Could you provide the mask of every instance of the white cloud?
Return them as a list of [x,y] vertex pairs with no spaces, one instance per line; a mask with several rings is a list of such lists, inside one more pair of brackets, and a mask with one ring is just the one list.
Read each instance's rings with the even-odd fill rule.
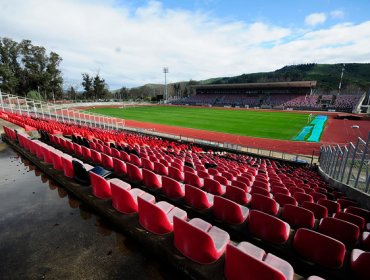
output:
[[344,12],[341,10],[335,10],[331,12],[330,11],[330,15],[332,18],[339,19],[340,19],[344,17]]
[[305,17],[305,24],[311,26],[316,26],[316,25],[324,23],[326,21],[327,17],[325,14],[326,13],[313,13]]
[[131,7],[117,6],[116,2],[79,0],[49,1],[38,0],[22,1],[14,0],[4,2],[0,11],[1,36],[13,38],[14,40],[31,39],[34,44],[43,45],[49,50],[55,51],[63,57],[62,68],[66,82],[75,84],[81,81],[81,73],[86,72],[94,73],[98,71],[109,84],[112,89],[124,86],[130,87],[150,83],[164,83],[164,76],[162,70],[163,66],[169,66],[168,82],[174,82],[192,79],[198,80],[222,76],[229,76],[260,71],[269,71],[293,63],[319,62],[323,63],[346,62],[370,62],[370,21],[359,24],[344,24],[310,32],[268,24],[262,22],[224,21],[208,14],[184,10],[166,9],[158,2],[150,2],[146,5],[135,9]]

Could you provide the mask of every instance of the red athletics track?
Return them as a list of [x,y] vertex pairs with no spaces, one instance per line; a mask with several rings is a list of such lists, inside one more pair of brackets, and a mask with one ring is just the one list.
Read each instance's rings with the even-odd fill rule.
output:
[[[317,112],[312,112],[315,114],[324,114],[329,116],[320,143],[314,143],[283,140],[277,140],[236,135],[232,134],[195,129],[143,122],[125,119],[125,125],[129,127],[148,129],[153,129],[157,132],[160,132],[192,138],[194,138],[224,143],[224,142],[231,143],[253,148],[258,148],[295,154],[312,155],[313,151],[317,155],[319,154],[320,146],[324,144],[346,144],[350,142],[356,142],[358,137],[360,137],[366,140],[370,129],[370,120],[356,120],[336,119],[333,117],[339,113]],[[358,125],[360,128],[352,128],[353,125]],[[303,111],[306,113],[311,113],[307,111]]]

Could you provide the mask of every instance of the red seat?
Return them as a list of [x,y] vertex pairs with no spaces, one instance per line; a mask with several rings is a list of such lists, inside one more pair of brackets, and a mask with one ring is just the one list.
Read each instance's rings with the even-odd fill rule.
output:
[[270,198],[273,198],[273,196],[267,189],[256,186],[252,186],[250,194],[252,195],[256,193],[259,194],[263,195]]
[[[83,155],[82,150],[82,146],[78,145],[80,144],[74,143],[73,142],[74,151],[75,155],[79,157],[82,157]],[[58,136],[57,139],[59,139]]]
[[282,213],[282,219],[288,223],[291,227],[295,229],[300,228],[307,228],[312,229],[314,226],[315,220],[314,213],[311,211],[307,209],[297,206],[289,204],[288,204],[284,206]]
[[203,179],[199,177],[199,176],[194,173],[192,173],[187,171],[183,172],[185,173],[184,183],[187,184],[189,184],[193,186],[201,188],[202,186],[203,188]]
[[361,231],[363,231],[365,227],[365,223],[366,223],[364,218],[360,216],[354,214],[343,212],[339,212],[334,215],[335,218],[343,220],[354,224],[358,226]]
[[347,246],[353,247],[359,239],[360,235],[360,231],[358,226],[349,222],[331,217],[326,218],[322,219],[319,225],[318,232],[319,232],[332,237],[342,242]]
[[186,203],[192,207],[196,209],[198,209],[202,210],[207,209],[213,206],[213,202],[214,196],[204,191],[203,190],[187,184],[185,186],[185,196],[184,198]]
[[150,189],[160,189],[162,186],[162,182],[161,175],[158,175],[151,171],[144,168],[142,168],[142,170],[143,184]]
[[320,199],[327,199],[327,196],[325,194],[314,191],[309,193],[312,197],[314,201],[315,202],[316,202]]
[[102,199],[106,199],[111,197],[111,189],[109,181],[102,177],[90,171],[89,173],[90,177],[91,184],[92,188],[93,195],[97,197]]
[[226,187],[217,181],[209,178],[204,178],[204,183],[203,188],[205,191],[215,195],[222,195],[225,193],[226,189]]
[[93,162],[98,165],[101,165],[102,163],[101,153],[95,150],[91,150],[91,158],[92,162]]
[[102,162],[102,166],[107,169],[113,169],[113,162],[112,157],[106,154],[102,153],[101,156]]
[[350,207],[346,208],[344,212],[354,214],[362,217],[368,222],[370,222],[370,211],[362,208],[353,206],[348,206]]
[[198,218],[195,218],[189,221],[185,221],[174,217],[174,246],[185,256],[194,261],[202,264],[206,264],[214,262],[222,256],[226,249],[227,244],[230,242],[230,237],[228,233]]
[[342,209],[344,209],[351,206],[358,207],[359,205],[358,203],[348,199],[343,198],[339,198],[338,200],[337,198],[337,201],[340,205]]
[[281,280],[293,280],[294,275],[294,271],[291,265],[286,261],[271,254],[266,254],[265,251],[247,242],[241,242],[236,246],[229,244],[227,245],[225,257],[225,276],[227,280],[256,279]]
[[258,187],[268,190],[266,191],[270,191],[270,189],[269,185],[267,181],[260,181],[256,179],[257,180],[253,182],[252,188],[254,187]]
[[366,251],[370,251],[370,232],[366,231],[364,231],[361,235],[361,245]]
[[239,204],[244,205],[248,204],[251,200],[251,195],[243,190],[243,189],[237,187],[231,186],[227,185],[229,186],[226,186],[226,191],[224,195],[224,197],[225,197]]
[[369,279],[370,256],[370,252],[366,252],[359,249],[353,249],[351,253],[350,264],[351,269],[353,273],[357,278],[361,280],[365,280]]
[[277,215],[279,210],[279,204],[273,199],[260,194],[255,193],[255,194],[252,195],[251,203],[251,207],[252,209],[256,209],[269,214],[273,215]]
[[142,163],[141,164],[141,160],[137,155],[133,154],[130,154],[130,163],[131,163],[137,166],[137,167],[141,167]]
[[298,203],[295,198],[289,195],[288,195],[281,193],[276,193],[274,196],[275,201],[282,207],[285,207],[285,205],[290,204],[294,205],[298,205]]
[[113,169],[116,174],[120,176],[124,175],[122,174],[127,174],[127,168],[125,162],[117,158],[112,158],[113,164]]
[[91,161],[92,159],[91,154],[91,150],[88,148],[84,146],[81,146],[82,155],[83,159],[87,161]]
[[326,207],[329,215],[334,215],[332,214],[336,213],[340,212],[340,207],[339,203],[336,202],[331,200],[325,199],[319,199],[318,202],[319,205],[322,205]]
[[293,247],[296,252],[301,256],[309,261],[328,267],[333,268],[338,268],[343,265],[346,249],[343,243],[335,239],[323,234],[307,229],[301,228],[296,231],[293,242]]
[[310,195],[305,193],[297,192],[295,193],[294,193],[293,197],[295,198],[299,205],[302,205],[304,201],[305,202],[314,202],[313,197]]
[[240,224],[244,222],[248,216],[249,210],[247,207],[243,206],[232,201],[226,198],[222,197],[216,195],[215,197],[214,195],[214,201],[212,210],[214,216],[222,221],[227,223],[230,224]]
[[162,201],[155,203],[149,202],[145,200],[138,196],[138,203],[139,223],[147,230],[155,234],[161,235],[166,234],[173,231],[173,219],[175,216],[180,219],[185,220],[187,219],[187,213],[183,210],[172,205],[172,204]]
[[58,150],[53,150],[55,151],[51,151],[53,164],[53,168],[57,170],[63,170],[63,166],[62,159],[63,152],[62,152]]
[[126,164],[127,171],[127,175],[130,180],[134,182],[137,182],[142,181],[143,177],[142,176],[142,172],[140,168],[128,162]]
[[224,172],[223,171],[222,176],[226,178],[227,180],[232,181],[234,180],[234,178],[233,174],[232,174],[229,172]]
[[228,179],[223,176],[219,175],[214,175],[213,179],[217,181],[221,184],[225,186],[228,185],[229,185],[229,183]]
[[271,189],[271,193],[275,195],[275,194],[279,193],[290,196],[290,193],[288,189],[284,187],[276,186],[272,186]]
[[166,196],[170,198],[180,198],[184,197],[185,193],[184,185],[181,183],[171,178],[164,176],[162,176],[162,193]]
[[242,182],[246,184],[249,188],[252,184],[252,182],[253,178],[252,175],[249,179],[249,177],[245,177],[244,175],[241,175],[236,177],[236,181]]
[[231,185],[239,188],[243,190],[248,193],[251,191],[251,188],[249,187],[248,186],[246,183],[239,181],[233,181],[232,180]]
[[185,164],[183,169],[185,173],[186,172],[187,172],[195,174],[196,172],[193,168],[186,165]]
[[124,161],[126,164],[126,162],[130,162],[130,155],[126,152],[121,150],[120,153],[120,159]]
[[153,161],[152,163],[149,159],[145,158],[141,158],[142,168],[144,168],[151,171],[154,171],[154,166]]
[[305,190],[301,188],[296,187],[292,187],[290,188],[289,189],[289,190],[292,196],[294,196],[295,193],[300,193],[298,192],[302,193],[305,193]]
[[154,162],[154,169],[155,173],[158,173],[156,174],[167,176],[168,174],[168,168],[166,166],[159,162]]
[[111,155],[113,158],[117,158],[119,159],[121,158],[120,151],[115,148],[111,148]]
[[73,178],[74,176],[74,170],[72,162],[73,158],[70,156],[65,154],[61,156],[62,161],[64,174],[66,177]]
[[168,176],[173,179],[179,181],[184,181],[184,173],[182,172],[178,169],[174,167],[170,166],[168,168]]
[[112,206],[118,211],[127,214],[134,213],[138,211],[137,198],[139,196],[153,203],[156,201],[153,195],[149,194],[138,188],[130,189],[130,185],[126,184],[119,184],[112,182],[111,184],[112,200]]
[[288,240],[290,232],[290,228],[289,224],[273,216],[257,210],[251,210],[249,213],[248,223],[248,227],[249,231],[257,237],[265,241],[276,244],[280,244],[284,243]]
[[314,213],[315,219],[321,219],[323,218],[328,217],[328,209],[324,206],[320,205],[316,203],[308,202],[304,202],[302,205],[302,207],[311,211]]

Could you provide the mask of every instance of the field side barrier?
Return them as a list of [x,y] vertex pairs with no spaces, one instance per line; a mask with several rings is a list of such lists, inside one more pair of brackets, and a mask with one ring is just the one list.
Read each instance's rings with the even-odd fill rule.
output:
[[[96,127],[104,129],[123,130],[145,134],[157,137],[162,137],[178,141],[183,141],[211,147],[224,149],[236,152],[242,152],[254,155],[303,163],[314,164],[318,162],[318,156],[314,155],[299,155],[257,148],[243,146],[231,143],[224,143],[196,138],[184,137],[184,136],[158,132],[154,130],[129,127],[125,126],[125,120],[91,112],[88,112],[73,108],[81,106],[81,103],[55,103],[45,102],[5,93],[0,91],[0,105],[3,112],[8,112],[22,114],[33,117],[45,119],[49,119],[61,122],[67,122],[79,125],[87,125],[92,127]],[[87,103],[88,106],[95,106],[102,105],[102,101],[97,103]],[[122,102],[117,102],[117,106],[122,106]]]
[[366,142],[360,136],[355,144],[352,142],[343,147],[338,145],[334,146],[322,146],[321,148],[319,161],[321,169],[331,178],[345,185],[347,185],[368,194],[370,193],[370,172],[369,168],[370,162],[370,131]]

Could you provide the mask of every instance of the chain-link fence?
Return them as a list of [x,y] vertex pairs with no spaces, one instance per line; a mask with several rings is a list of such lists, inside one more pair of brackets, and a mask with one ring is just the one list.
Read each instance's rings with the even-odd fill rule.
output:
[[324,172],[332,178],[345,184],[351,186],[364,192],[369,193],[370,176],[369,172],[370,158],[370,132],[367,141],[365,141],[359,137],[356,143],[350,143],[346,146],[342,147],[338,146],[322,146],[319,160],[321,168]]

